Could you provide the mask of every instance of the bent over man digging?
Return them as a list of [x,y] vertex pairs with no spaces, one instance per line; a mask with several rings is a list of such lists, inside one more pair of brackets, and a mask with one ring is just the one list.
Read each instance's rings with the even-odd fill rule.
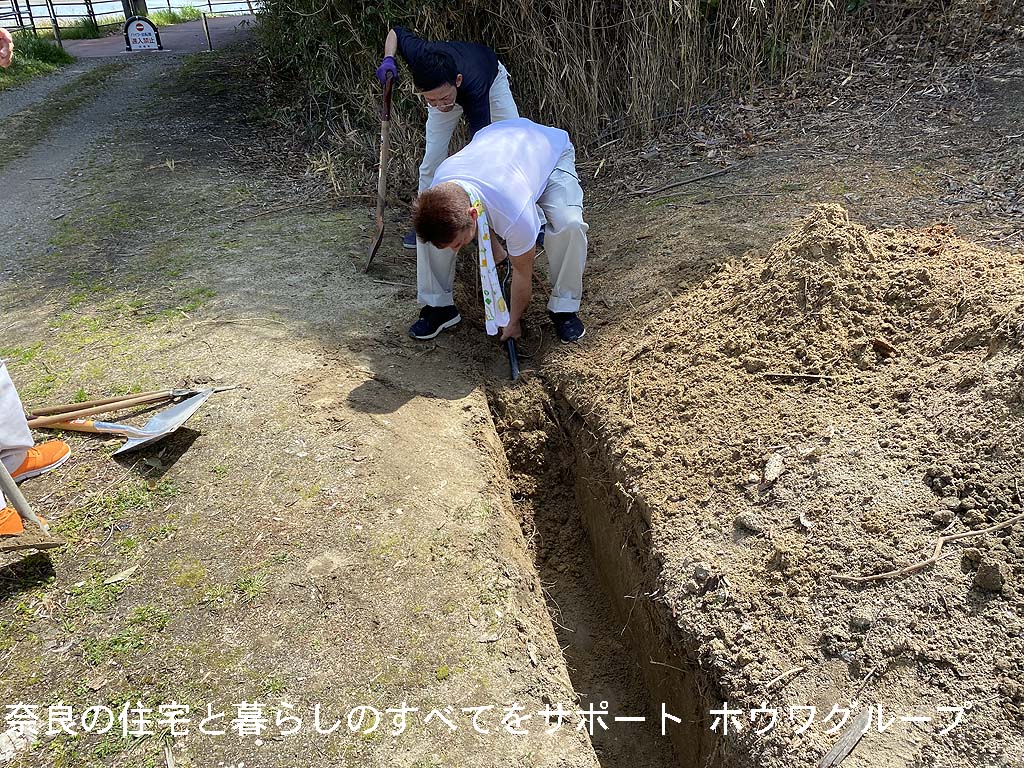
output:
[[[547,220],[545,244],[553,290],[547,306],[558,336],[565,344],[580,339],[586,331],[578,316],[583,290],[582,279],[586,260],[588,227],[583,218],[583,194],[575,168],[575,151],[566,131],[519,118],[495,123],[479,131],[467,146],[441,163],[434,176],[434,185],[420,194],[413,208],[413,224],[421,242],[417,248],[418,301],[423,305],[419,319],[408,331],[414,339],[430,339],[462,320],[452,295],[457,251],[476,239],[479,246],[479,264],[488,333],[494,334],[501,327],[501,341],[521,336],[520,320],[531,299],[539,205]],[[495,267],[507,258],[511,260],[512,274],[509,308],[503,301]]]
[[[375,75],[383,85],[389,74],[397,79],[398,71],[394,56],[398,52],[408,64],[417,93],[427,105],[424,157],[419,168],[418,193],[432,186],[436,169],[448,155],[450,142],[461,117],[465,115],[470,136],[491,123],[518,117],[519,113],[510,89],[508,73],[493,50],[479,43],[426,41],[400,26],[394,26],[387,35],[384,48],[385,56]],[[409,232],[403,237],[403,246],[410,250],[416,247],[415,233]]]

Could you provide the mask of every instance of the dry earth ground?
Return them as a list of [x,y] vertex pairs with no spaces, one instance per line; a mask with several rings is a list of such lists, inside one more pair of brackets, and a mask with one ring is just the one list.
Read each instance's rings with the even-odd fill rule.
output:
[[[519,389],[500,385],[501,359],[481,338],[477,311],[457,333],[420,347],[403,341],[414,265],[389,241],[375,283],[358,276],[366,212],[333,213],[316,188],[255,171],[239,155],[262,141],[224,115],[195,116],[181,100],[151,112],[176,118],[175,141],[149,139],[117,161],[83,167],[82,193],[119,205],[77,206],[37,240],[63,255],[59,262],[21,247],[15,281],[29,313],[14,315],[5,289],[5,331],[30,403],[175,381],[242,382],[245,389],[217,396],[157,464],[118,468],[93,441],[75,441],[86,462],[30,489],[81,543],[76,555],[14,573],[12,670],[36,697],[144,694],[154,701],[181,688],[201,703],[213,693],[320,698],[343,702],[370,691],[381,702],[413,690],[424,700],[443,699],[464,674],[493,696],[568,696],[569,683],[588,699],[630,708],[646,697],[685,716],[672,758],[651,735],[594,736],[601,765],[815,766],[837,739],[819,724],[796,736],[785,715],[788,705],[881,704],[887,717],[972,700],[978,703],[954,738],[935,736],[938,725],[903,724],[866,734],[843,766],[1020,766],[1020,526],[950,547],[957,556],[911,576],[852,588],[831,578],[909,564],[942,532],[977,529],[1022,511],[1013,480],[1020,463],[1019,348],[1012,312],[1020,283],[1020,50],[1010,48],[963,67],[868,66],[862,74],[832,73],[797,97],[785,87],[742,105],[711,108],[688,129],[634,153],[611,147],[581,162],[592,229],[586,343],[563,349],[554,344],[537,301],[523,349],[528,381]],[[508,765],[526,745],[467,740],[447,751],[428,733],[410,744],[385,738],[342,741],[358,764]],[[513,502],[541,580],[520,556],[520,534],[505,527],[501,472],[479,383],[484,377],[512,469]],[[708,708],[781,708],[783,722],[769,734],[713,735]],[[564,759],[542,744],[532,765],[595,761],[584,743],[560,743]],[[294,764],[337,764],[315,752],[333,742],[308,739]],[[138,561],[145,564],[121,589],[101,589],[102,579]],[[764,379],[766,370],[835,376],[823,383]],[[1003,575],[1001,592],[974,587],[982,564]],[[796,229],[820,202],[845,205],[852,222],[834,208]],[[677,188],[664,185],[733,165],[728,173]],[[986,251],[930,225],[949,220]],[[870,345],[879,334],[899,350],[887,360]],[[81,750],[101,764],[120,764],[89,742]],[[221,77],[197,101],[220,101]],[[120,746],[158,754],[151,740]],[[468,279],[459,301],[475,307]],[[58,648],[60,668],[39,659]],[[217,759],[239,759],[233,743]],[[138,141],[145,127],[121,128]]]
[[[659,696],[694,689],[704,701],[682,700],[700,719],[682,746],[711,765],[816,766],[860,713],[879,706],[884,717],[932,717],[879,730],[876,719],[843,766],[1024,766],[1021,579],[1024,569],[1021,523],[948,545],[948,556],[933,568],[864,584],[841,583],[836,576],[884,573],[928,557],[938,537],[999,526],[1024,512],[1018,482],[1024,453],[1021,342],[1024,210],[1024,84],[1019,43],[982,51],[968,62],[911,64],[894,54],[880,56],[855,74],[836,72],[697,113],[688,128],[638,150],[618,152],[614,144],[584,163],[592,228],[587,341],[566,353],[532,335],[538,385],[496,396],[496,410],[524,517],[541,532],[533,547],[542,568],[556,549],[565,519],[582,521],[644,664],[648,688]],[[739,712],[741,730],[716,743],[706,735],[724,701]],[[759,736],[772,714],[750,723],[755,707],[776,711],[778,726]],[[962,725],[944,736],[953,716],[937,708],[966,706]],[[849,722],[834,732],[841,715],[825,721],[833,705],[853,711]],[[798,733],[814,706],[814,725]]]
[[[166,58],[102,64],[53,90],[46,105],[26,103],[0,127],[5,153],[0,185],[4,190],[0,349],[28,407],[170,385],[237,384],[239,388],[216,396],[173,438],[118,463],[109,456],[117,441],[66,434],[75,455],[60,472],[26,483],[23,490],[70,544],[49,557],[36,556],[0,569],[0,699],[6,704],[97,706],[189,704],[193,712],[226,711],[224,737],[197,735],[198,716],[187,738],[169,739],[177,766],[284,766],[597,765],[589,740],[569,726],[550,738],[535,726],[526,737],[502,730],[503,707],[515,704],[530,712],[575,699],[534,572],[511,514],[504,466],[476,365],[460,358],[460,336],[421,348],[403,337],[412,306],[403,291],[359,274],[366,235],[366,210],[339,211],[312,185],[289,179],[274,162],[265,129],[244,117],[232,58],[198,57],[187,63]],[[124,738],[119,724],[103,735],[44,737],[9,763],[16,766],[164,766],[167,724],[156,724],[152,735]],[[391,718],[352,734],[346,715],[354,707],[396,708],[405,703],[422,711],[402,736],[391,736]],[[271,726],[261,739],[236,735],[229,725],[241,702],[260,702]],[[493,734],[477,735],[462,707],[491,706],[480,721]],[[303,718],[301,733],[281,737],[276,712]],[[320,704],[323,729],[343,721],[333,736],[314,732],[314,706]],[[9,139],[30,123],[39,129],[13,151]],[[439,718],[423,719],[434,707],[459,727],[454,733]]]

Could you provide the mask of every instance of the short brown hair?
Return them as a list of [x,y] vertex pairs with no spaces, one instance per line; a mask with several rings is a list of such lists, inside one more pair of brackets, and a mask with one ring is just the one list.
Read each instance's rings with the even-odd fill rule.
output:
[[469,205],[468,196],[461,187],[454,185],[441,185],[424,191],[419,196],[413,206],[412,216],[414,229],[419,238],[438,247],[444,247],[451,243],[462,230],[474,223],[468,211]]

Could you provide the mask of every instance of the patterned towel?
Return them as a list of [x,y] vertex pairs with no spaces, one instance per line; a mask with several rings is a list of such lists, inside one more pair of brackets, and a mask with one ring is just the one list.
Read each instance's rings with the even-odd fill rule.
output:
[[489,335],[497,335],[500,328],[508,325],[510,319],[507,305],[501,291],[501,286],[494,261],[490,231],[484,206],[478,192],[470,185],[459,183],[469,196],[471,203],[477,210],[478,241],[479,249],[478,256],[481,286],[485,314],[486,330]]

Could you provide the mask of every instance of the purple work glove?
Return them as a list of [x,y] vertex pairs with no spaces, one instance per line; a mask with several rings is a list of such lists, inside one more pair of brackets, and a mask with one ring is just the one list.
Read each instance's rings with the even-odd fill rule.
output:
[[388,72],[393,78],[397,80],[398,74],[398,69],[394,57],[389,56],[385,57],[376,71],[376,76],[382,85],[386,83]]

